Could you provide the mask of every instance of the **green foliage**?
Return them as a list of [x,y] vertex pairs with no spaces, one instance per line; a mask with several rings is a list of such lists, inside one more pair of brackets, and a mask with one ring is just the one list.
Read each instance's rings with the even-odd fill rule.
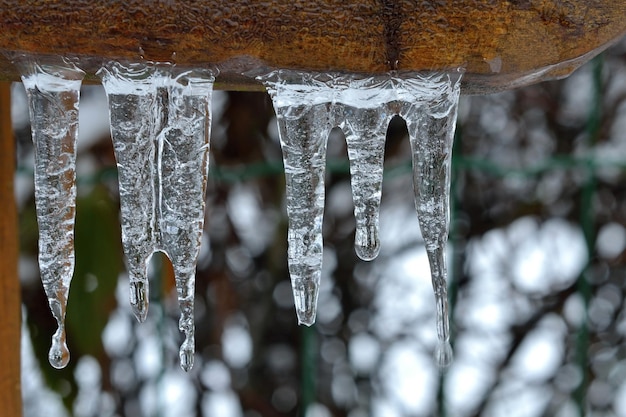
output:
[[76,260],[75,271],[70,293],[67,316],[68,333],[72,341],[71,351],[79,355],[88,354],[100,359],[103,353],[101,335],[107,322],[110,311],[115,308],[115,292],[118,276],[123,266],[118,217],[118,208],[103,186],[97,186],[88,195],[78,198],[75,235]]

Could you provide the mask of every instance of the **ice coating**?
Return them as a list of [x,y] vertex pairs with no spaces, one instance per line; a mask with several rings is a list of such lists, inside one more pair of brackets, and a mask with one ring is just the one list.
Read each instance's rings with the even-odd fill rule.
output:
[[449,341],[449,325],[447,299],[447,277],[445,254],[449,224],[450,162],[460,88],[461,71],[445,73],[393,73],[382,76],[360,78],[356,75],[307,73],[296,71],[279,70],[259,77],[272,97],[277,116],[284,161],[287,186],[288,239],[289,251],[288,259],[296,309],[300,323],[311,325],[314,320],[322,261],[322,231],[326,140],[331,129],[337,125],[344,131],[348,148],[356,223],[355,252],[364,260],[374,259],[379,252],[378,221],[382,185],[385,136],[390,119],[398,113],[407,122],[412,150],[415,202],[429,260],[436,303],[437,332],[439,341],[435,354],[438,365],[445,368],[452,360],[452,351]]
[[209,71],[196,71],[174,72],[174,68],[110,63],[99,72],[108,97],[112,136],[118,169],[122,218],[122,238],[130,281],[130,295],[131,305],[138,321],[145,320],[148,308],[149,290],[147,275],[147,264],[154,251],[163,251],[173,264],[180,311],[179,329],[186,335],[179,352],[181,367],[186,370],[192,369],[194,357],[194,305],[195,271],[203,229],[211,117],[210,104],[214,77]]
[[80,89],[84,73],[68,61],[63,61],[57,64],[45,64],[28,59],[17,62],[22,74],[22,80],[27,92],[35,157],[34,177],[35,181],[35,199],[39,232],[39,263],[41,278],[51,311],[57,322],[57,329],[53,336],[48,358],[51,365],[58,369],[64,368],[69,362],[69,351],[66,344],[65,319],[69,289],[74,269],[75,260],[74,249],[74,230],[76,195],[75,177],[76,145],[78,134],[78,116]]

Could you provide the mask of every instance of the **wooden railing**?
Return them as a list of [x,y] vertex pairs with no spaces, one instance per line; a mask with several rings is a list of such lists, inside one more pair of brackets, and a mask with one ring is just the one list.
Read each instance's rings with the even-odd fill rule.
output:
[[[142,0],[81,1],[65,0],[2,0],[0,4],[0,51],[19,51],[37,54],[74,55],[80,57],[80,67],[92,76],[107,59],[170,61],[182,66],[219,66],[221,73],[216,87],[231,89],[262,89],[253,79],[240,74],[264,66],[293,69],[377,73],[393,70],[435,70],[462,67],[466,70],[463,89],[467,93],[486,92],[518,86],[549,78],[565,76],[626,32],[626,0],[524,0],[506,1],[476,0],[434,1],[362,0],[351,2],[339,0],[229,0],[148,1]],[[18,74],[5,56],[0,61],[0,79],[18,80]]]
[[20,347],[21,343],[20,296],[20,284],[17,272],[18,249],[17,234],[17,218],[13,190],[15,163],[14,141],[10,116],[10,83],[0,83],[0,224],[0,406],[0,416],[20,416],[22,411],[20,388]]

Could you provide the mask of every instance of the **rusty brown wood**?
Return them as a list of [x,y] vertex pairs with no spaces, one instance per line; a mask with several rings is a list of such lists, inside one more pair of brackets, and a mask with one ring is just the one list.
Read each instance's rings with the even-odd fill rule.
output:
[[[253,79],[242,77],[240,73],[264,66],[307,70],[379,73],[391,70],[427,70],[466,67],[465,92],[485,92],[514,87],[545,79],[564,76],[626,32],[626,0],[353,0],[186,0],[111,0],[107,1],[51,0],[0,0],[0,50],[47,54],[72,54],[82,56],[81,67],[92,75],[105,59],[171,61],[183,66],[219,65],[221,88],[239,89],[255,88]],[[18,79],[15,70],[4,58],[0,63],[0,77]]]
[[13,189],[13,183],[15,164],[14,142],[10,114],[10,83],[0,82],[0,261],[0,412],[1,416],[22,416],[22,407],[20,383],[20,345],[21,337],[20,286],[17,269],[18,248],[17,235],[17,220]]

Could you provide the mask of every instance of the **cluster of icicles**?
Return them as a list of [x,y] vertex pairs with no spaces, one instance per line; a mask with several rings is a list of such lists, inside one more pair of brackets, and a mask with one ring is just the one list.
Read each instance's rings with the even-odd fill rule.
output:
[[[438,344],[435,355],[439,366],[447,366],[452,358],[448,324],[445,249],[449,225],[450,161],[459,93],[460,73],[407,73],[370,77],[277,70],[258,77],[271,95],[276,112],[285,168],[288,229],[288,262],[298,323],[311,326],[315,320],[323,252],[322,229],[325,193],[324,178],[327,138],[336,125],[346,134],[356,221],[355,251],[363,260],[374,260],[380,249],[378,228],[386,131],[391,118],[398,113],[406,121],[412,150],[415,203],[430,264],[436,303]],[[122,222],[122,240],[130,283],[130,303],[137,319],[144,322],[148,308],[147,262],[155,251],[163,251],[172,262],[181,314],[178,328],[186,335],[179,354],[182,369],[192,369],[194,354],[194,279],[203,228],[211,117],[211,100],[214,72],[207,70],[180,70],[172,65],[109,63],[98,72],[108,98],[111,132],[118,167]],[[28,96],[35,153],[35,188],[39,235],[39,261],[42,282],[59,329],[53,336],[48,360],[56,368],[63,368],[69,360],[64,324],[69,289],[74,267],[75,168],[80,86],[85,73],[68,60],[52,65],[31,59],[17,61]]]

